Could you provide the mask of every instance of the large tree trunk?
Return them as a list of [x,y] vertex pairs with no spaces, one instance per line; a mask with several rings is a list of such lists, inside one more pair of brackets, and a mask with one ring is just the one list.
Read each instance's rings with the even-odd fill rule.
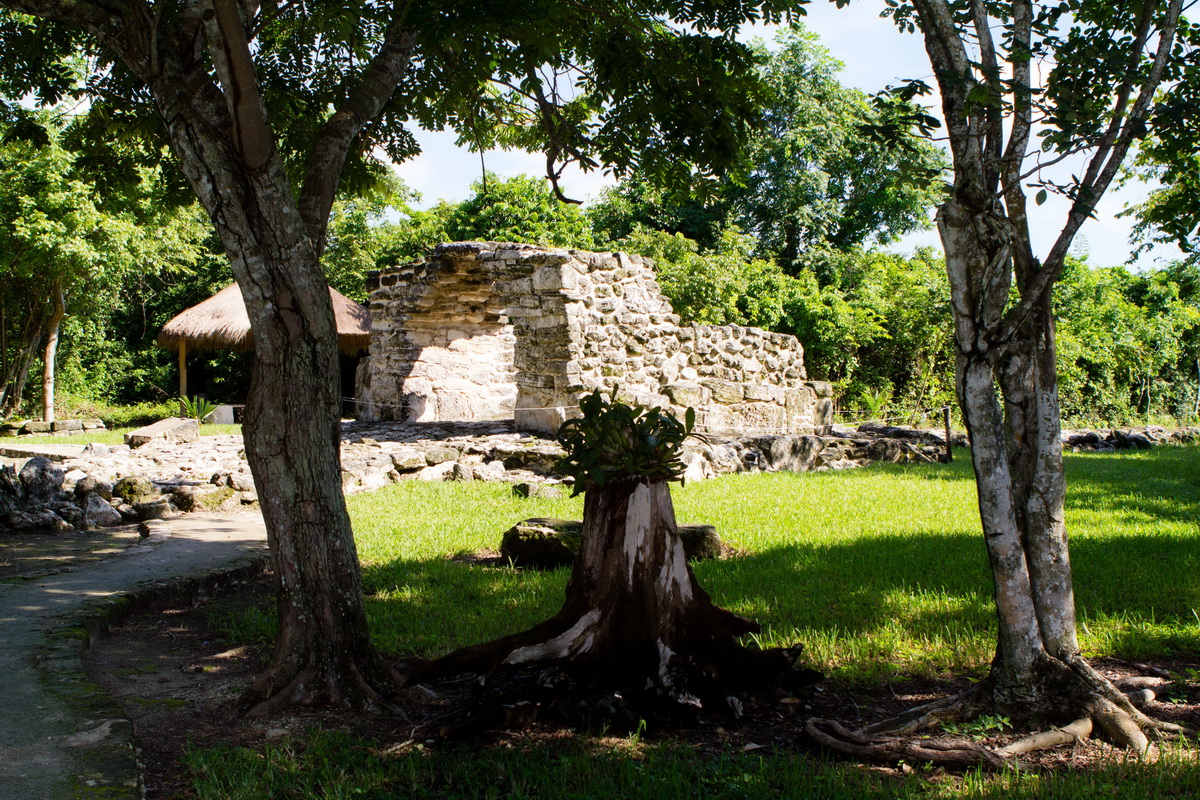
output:
[[485,677],[498,669],[550,663],[564,669],[581,691],[614,690],[641,712],[677,717],[704,709],[740,714],[742,694],[781,683],[796,689],[820,679],[818,673],[794,667],[800,649],[764,651],[745,647],[737,640],[746,633],[759,631],[758,624],[716,606],[697,582],[684,554],[666,481],[626,479],[586,491],[583,536],[561,610],[555,616],[529,630],[455,652],[416,669],[410,683],[471,672]]
[[[214,0],[204,9],[190,7],[174,24],[174,37],[161,28],[152,44],[142,41],[135,25],[121,44],[128,65],[146,81],[184,175],[212,219],[244,298],[254,340],[254,360],[244,428],[247,456],[260,496],[276,580],[279,632],[271,663],[243,698],[252,714],[295,704],[363,708],[386,700],[399,687],[400,677],[370,645],[363,603],[360,570],[340,477],[340,412],[336,330],[329,291],[319,261],[328,214],[348,150],[361,126],[378,112],[401,76],[408,55],[390,42],[369,69],[363,92],[353,92],[319,137],[305,182],[317,187],[298,200],[263,107],[241,10],[233,0]],[[206,39],[212,65],[199,58],[201,41]]]
[[60,330],[62,321],[65,317],[65,305],[61,282],[56,282],[52,290],[51,311],[47,324],[46,342],[43,355],[43,381],[42,390],[43,420],[52,424],[55,420],[55,363]]
[[950,278],[955,326],[957,392],[971,444],[982,527],[993,575],[998,625],[998,648],[989,674],[969,707],[978,711],[982,704],[1012,717],[1067,721],[1096,713],[1097,703],[1112,702],[1139,722],[1150,723],[1082,658],[1077,638],[1076,615],[1064,517],[1065,491],[1056,369],[1055,332],[1048,295],[1036,304],[1031,314],[1009,339],[999,339],[1001,313],[1007,304],[1008,286],[1001,274],[1011,275],[1011,250],[1004,221],[985,212],[973,214],[957,199],[947,202],[938,217]]
[[[279,634],[270,666],[255,682],[246,698],[247,707],[259,713],[292,704],[364,707],[386,697],[400,681],[369,643],[357,554],[340,480],[340,426],[336,334],[330,297],[315,250],[300,219],[283,166],[275,156],[242,181],[205,146],[213,146],[185,114],[168,120],[177,154],[200,199],[209,210],[243,294],[255,340],[252,377],[243,429],[248,459],[261,500],[276,581]],[[158,86],[162,107],[173,108],[177,88]]]

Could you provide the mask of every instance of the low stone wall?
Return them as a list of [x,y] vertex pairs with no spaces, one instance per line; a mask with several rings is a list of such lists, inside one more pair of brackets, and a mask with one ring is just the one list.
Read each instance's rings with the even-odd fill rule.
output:
[[813,433],[833,421],[830,385],[806,379],[802,345],[793,337],[740,326],[683,325],[660,290],[649,260],[623,253],[595,253],[499,243],[457,243],[440,246],[425,260],[380,271],[369,280],[373,326],[370,353],[359,369],[358,390],[360,419],[421,421],[514,418],[519,429],[551,432],[576,412],[579,397],[598,389],[644,405],[665,407],[681,415],[688,406],[696,409],[698,430],[713,433]]
[[0,438],[36,435],[81,435],[97,430],[105,429],[104,421],[97,419],[83,419],[81,420],[59,420],[52,422],[33,420],[0,423]]

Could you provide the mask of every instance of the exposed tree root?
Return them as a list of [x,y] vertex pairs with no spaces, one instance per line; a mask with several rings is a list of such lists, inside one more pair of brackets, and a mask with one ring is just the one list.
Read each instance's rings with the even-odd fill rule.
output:
[[921,705],[897,715],[863,727],[860,732],[869,735],[911,735],[937,727],[947,722],[960,722],[975,717],[989,709],[990,703],[984,684],[980,684],[958,695]]
[[1067,725],[1047,731],[1037,732],[996,750],[996,754],[1005,759],[1011,759],[1036,751],[1050,749],[1067,744],[1079,743],[1091,736],[1094,727],[1091,717],[1083,717]]
[[836,721],[815,719],[807,720],[805,729],[809,736],[818,743],[836,751],[865,760],[891,762],[929,763],[957,768],[967,768],[981,765],[993,769],[1005,765],[1005,759],[986,747],[959,737],[942,737],[930,739],[866,734],[849,730]]
[[300,664],[290,659],[279,659],[259,675],[239,700],[240,710],[247,716],[267,715],[293,707],[318,707],[360,710],[383,709],[400,716],[406,716],[403,710],[391,700],[400,694],[405,679],[381,655],[371,650],[358,659],[347,658],[337,665]]
[[[1112,684],[1081,658],[1064,661],[1048,660],[1042,673],[1043,679],[1032,695],[1041,698],[1037,707],[1020,709],[997,699],[994,676],[958,695],[923,705],[853,731],[834,721],[813,719],[806,726],[807,733],[820,745],[855,758],[888,763],[922,761],[950,767],[973,765],[996,766],[1036,751],[1080,742],[1097,733],[1117,747],[1140,754],[1150,752],[1153,740],[1175,733],[1189,733],[1183,727],[1150,718],[1140,710],[1156,698],[1149,686],[1162,684],[1161,680],[1132,678]],[[1073,720],[1066,724],[1035,733],[997,749],[962,742],[958,737],[916,738],[917,734],[951,722],[963,722],[988,712],[1003,713],[1033,722],[1055,718]]]

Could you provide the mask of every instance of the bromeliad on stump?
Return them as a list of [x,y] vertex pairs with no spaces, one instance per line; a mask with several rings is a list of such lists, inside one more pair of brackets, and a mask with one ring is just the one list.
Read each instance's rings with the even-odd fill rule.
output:
[[563,606],[555,616],[524,632],[460,650],[418,667],[409,683],[468,673],[478,674],[481,687],[497,670],[537,668],[546,679],[568,677],[567,685],[581,694],[609,693],[639,715],[688,721],[702,711],[739,715],[745,695],[779,686],[797,690],[820,679],[819,673],[797,666],[800,648],[763,650],[741,644],[739,637],[759,630],[759,624],[716,606],[694,578],[679,537],[668,483],[682,479],[681,446],[694,427],[694,413],[690,408],[683,423],[663,410],[606,401],[597,391],[580,402],[582,417],[565,422],[557,436],[567,452],[559,467],[575,478],[575,491],[585,493],[583,541],[575,559]]

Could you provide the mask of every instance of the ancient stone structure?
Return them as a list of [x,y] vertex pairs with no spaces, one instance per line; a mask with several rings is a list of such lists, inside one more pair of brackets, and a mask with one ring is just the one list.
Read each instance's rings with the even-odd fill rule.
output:
[[518,244],[466,242],[439,246],[427,259],[373,273],[369,287],[373,325],[369,355],[358,370],[359,419],[425,421],[514,418],[518,429],[552,432],[577,409],[578,398],[592,390],[619,391],[620,398],[681,413],[690,406],[697,410],[697,430],[714,433],[797,434],[819,432],[832,422],[829,384],[806,380],[802,346],[794,337],[737,326],[682,325],[660,290],[649,261],[634,255],[543,248]]

